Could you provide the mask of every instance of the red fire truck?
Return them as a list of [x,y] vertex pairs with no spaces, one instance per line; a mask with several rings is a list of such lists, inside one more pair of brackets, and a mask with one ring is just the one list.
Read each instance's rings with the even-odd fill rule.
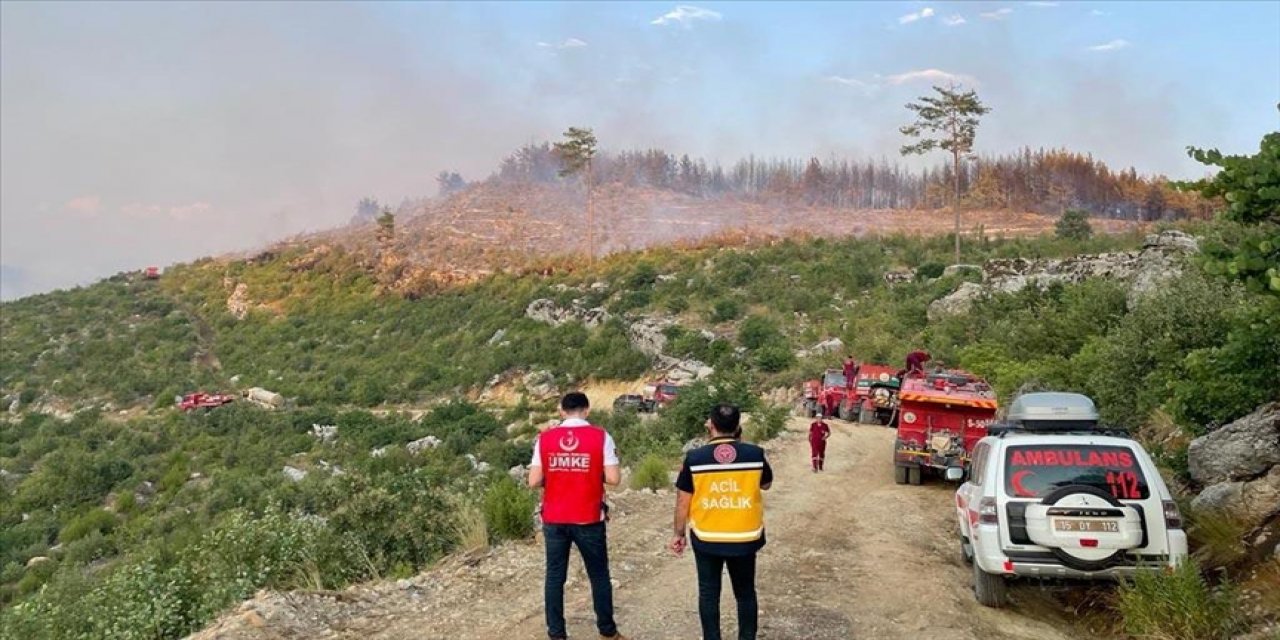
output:
[[987,427],[993,422],[998,407],[995,393],[987,382],[967,372],[955,370],[919,376],[909,376],[902,380],[898,396],[897,431],[894,454],[895,481],[900,484],[921,484],[926,475],[937,475],[953,481],[962,480],[967,469],[972,448],[987,432]]

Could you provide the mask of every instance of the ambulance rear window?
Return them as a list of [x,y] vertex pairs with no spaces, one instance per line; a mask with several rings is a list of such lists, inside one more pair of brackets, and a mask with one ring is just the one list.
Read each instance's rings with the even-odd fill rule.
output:
[[1147,499],[1150,495],[1150,489],[1133,451],[1126,447],[1091,445],[1025,445],[1009,447],[1006,452],[1005,469],[1005,490],[1011,497],[1028,498],[1040,498],[1064,486],[1077,485],[1090,486],[1107,492],[1118,499]]

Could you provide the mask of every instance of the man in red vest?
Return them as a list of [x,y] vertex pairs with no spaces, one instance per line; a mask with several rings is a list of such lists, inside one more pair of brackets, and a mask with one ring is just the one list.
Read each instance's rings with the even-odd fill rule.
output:
[[590,411],[589,400],[584,393],[570,392],[562,398],[560,404],[561,423],[541,433],[535,442],[528,481],[531,488],[544,487],[541,513],[546,552],[546,570],[544,586],[545,614],[549,639],[568,638],[564,612],[564,592],[571,546],[576,546],[583,559],[590,582],[598,632],[603,639],[627,640],[618,631],[614,619],[604,514],[604,484],[618,485],[621,477],[614,439],[604,430],[589,423],[586,419]]

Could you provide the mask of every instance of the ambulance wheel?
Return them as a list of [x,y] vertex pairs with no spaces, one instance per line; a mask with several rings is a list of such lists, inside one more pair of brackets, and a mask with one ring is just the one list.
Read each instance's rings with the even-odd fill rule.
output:
[[960,559],[963,565],[967,566],[973,564],[974,558],[974,554],[973,549],[968,537],[961,535],[959,548],[960,550]]
[[908,471],[907,467],[900,465],[895,465],[895,483],[899,485],[908,483]]
[[922,484],[922,469],[918,466],[907,467],[909,484],[918,486]]
[[984,606],[995,608],[1001,608],[1008,604],[1007,584],[1002,576],[986,573],[976,562],[972,565],[974,577],[974,590],[977,601]]

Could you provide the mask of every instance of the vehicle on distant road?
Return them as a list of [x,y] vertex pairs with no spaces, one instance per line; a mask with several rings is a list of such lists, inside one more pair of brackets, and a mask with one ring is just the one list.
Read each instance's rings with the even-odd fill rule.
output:
[[215,394],[203,392],[195,392],[176,398],[176,405],[179,410],[186,412],[192,411],[198,409],[211,409],[225,405],[235,401],[235,395],[219,394]]

